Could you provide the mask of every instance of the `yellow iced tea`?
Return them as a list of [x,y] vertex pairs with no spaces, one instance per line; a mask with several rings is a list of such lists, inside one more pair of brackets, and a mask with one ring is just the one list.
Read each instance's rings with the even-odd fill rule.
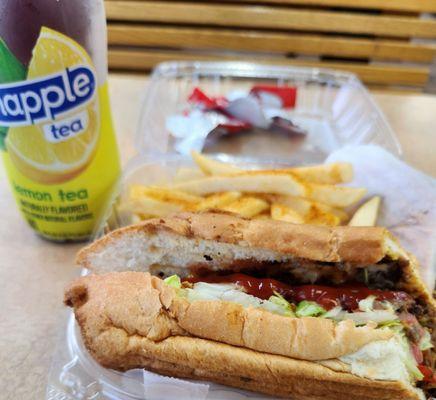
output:
[[[87,239],[91,234],[120,171],[118,152],[112,124],[107,85],[106,44],[103,2],[99,0],[87,0],[63,1],[41,0],[37,2],[10,2],[8,18],[0,18],[0,142],[5,166],[15,198],[23,215],[33,229],[46,238],[58,241]],[[21,15],[20,23],[15,32],[10,20]]]

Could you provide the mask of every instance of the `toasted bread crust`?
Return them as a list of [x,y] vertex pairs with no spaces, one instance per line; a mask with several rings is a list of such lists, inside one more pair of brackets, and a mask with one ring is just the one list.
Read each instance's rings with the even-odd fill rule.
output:
[[139,224],[119,229],[114,231],[80,251],[77,258],[78,265],[92,269],[91,255],[108,247],[115,241],[124,235],[152,235],[158,232],[167,232],[189,238],[194,238],[269,250],[285,255],[317,261],[330,262],[348,262],[360,264],[368,264],[377,263],[385,256],[384,239],[388,233],[384,228],[372,227],[331,227],[308,225],[299,225],[270,220],[250,220],[227,214],[207,212],[209,213],[183,213],[163,218],[149,220]]
[[105,367],[124,371],[136,368],[144,368],[161,374],[183,378],[190,378],[211,381],[242,389],[256,391],[277,397],[290,398],[297,400],[349,400],[419,400],[418,394],[402,382],[384,381],[376,381],[358,377],[348,373],[338,372],[317,363],[293,359],[281,356],[266,354],[202,339],[187,337],[171,337],[161,342],[154,342],[136,335],[128,336],[124,331],[115,328],[108,331],[101,339],[99,346],[111,349],[111,353],[100,354],[99,349],[90,349],[92,355]]
[[[86,345],[94,358],[104,366],[120,370],[142,367],[158,372],[179,377],[210,380],[237,387],[283,397],[292,396],[297,399],[348,399],[353,392],[353,399],[418,399],[417,395],[411,388],[400,382],[373,381],[335,370],[315,362],[298,360],[280,355],[284,347],[293,348],[289,343],[280,342],[280,338],[287,335],[288,322],[295,319],[273,315],[265,311],[249,309],[245,310],[229,303],[214,301],[215,305],[225,304],[220,310],[220,323],[202,325],[203,321],[198,321],[199,313],[206,314],[212,320],[217,309],[211,311],[209,302],[196,302],[193,310],[177,297],[174,290],[157,278],[145,273],[126,272],[103,275],[93,275],[80,278],[71,284],[65,293],[65,303],[73,307]],[[321,331],[317,323],[324,320],[310,318],[300,320],[301,324],[293,338],[301,349],[301,358],[308,357],[316,359],[314,351],[326,352],[323,348],[335,347],[329,332]],[[348,334],[339,339],[342,343],[340,355],[355,351],[353,341],[358,340],[362,346],[361,334],[346,326]],[[385,334],[380,330],[369,329],[364,334],[369,341],[383,339]],[[302,348],[308,344],[303,340],[308,334],[318,345],[310,349]],[[239,328],[242,315],[247,324],[245,331],[254,337],[243,337],[244,329]],[[220,343],[222,339],[242,347]],[[260,351],[251,350],[245,347],[251,347]],[[269,329],[274,324],[274,329]]]
[[392,331],[376,329],[365,327],[356,327],[352,321],[345,321],[335,324],[332,320],[309,317],[303,318],[291,318],[278,315],[259,309],[244,309],[241,305],[220,301],[198,301],[190,303],[182,299],[175,299],[170,311],[178,321],[179,326],[191,335],[233,345],[273,354],[277,354],[298,359],[309,360],[324,360],[337,358],[343,355],[353,353],[368,343],[378,340],[386,340],[393,336]]

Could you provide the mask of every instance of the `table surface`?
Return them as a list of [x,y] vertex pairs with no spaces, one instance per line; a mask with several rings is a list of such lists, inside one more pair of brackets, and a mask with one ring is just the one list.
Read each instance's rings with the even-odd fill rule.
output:
[[[3,222],[0,226],[0,280],[1,284],[0,297],[0,399],[43,399],[45,395],[45,388],[47,376],[59,333],[58,325],[63,313],[62,298],[63,288],[78,272],[74,265],[75,254],[81,245],[62,245],[50,243],[39,238],[28,228],[18,212],[9,189],[3,168],[0,168],[0,218]],[[420,94],[399,94],[378,92],[373,94],[376,101],[384,112],[399,138],[404,150],[404,159],[413,166],[431,175],[436,176],[436,158],[434,152],[436,141],[436,96]],[[114,118],[123,164],[133,151],[132,139],[139,113],[139,107],[146,88],[147,80],[146,76],[122,75],[118,74],[109,76]]]

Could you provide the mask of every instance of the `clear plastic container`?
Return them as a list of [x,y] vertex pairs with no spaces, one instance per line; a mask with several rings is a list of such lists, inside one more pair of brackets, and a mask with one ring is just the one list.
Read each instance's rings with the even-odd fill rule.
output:
[[[136,137],[138,155],[128,163],[120,183],[109,204],[96,235],[125,225],[130,222],[129,216],[120,211],[117,206],[131,183],[158,184],[170,181],[179,167],[193,165],[189,156],[177,153],[177,139],[172,137],[165,127],[166,117],[182,111],[186,106],[186,98],[194,87],[200,87],[212,95],[223,95],[231,90],[248,89],[255,83],[264,83],[297,86],[297,102],[291,118],[310,132],[299,150],[291,152],[280,143],[274,143],[274,138],[260,145],[249,141],[238,147],[238,152],[222,152],[214,154],[215,157],[250,166],[271,166],[322,163],[329,153],[346,144],[378,144],[398,156],[402,154],[400,146],[384,116],[358,78],[354,74],[320,69],[277,67],[245,63],[184,63],[166,63],[158,66],[152,75],[143,107]],[[138,371],[122,373],[101,368],[90,356],[82,344],[72,313],[67,311],[61,336],[51,369],[46,399],[146,399],[146,388]]]
[[259,159],[280,159],[286,163],[299,164],[322,162],[329,153],[346,144],[377,144],[397,155],[401,153],[399,144],[384,116],[360,81],[354,74],[343,72],[311,68],[264,66],[256,64],[228,62],[222,63],[199,62],[197,63],[165,63],[156,68],[151,79],[137,132],[136,143],[139,152],[144,155],[168,154],[176,152],[177,140],[165,129],[167,116],[185,111],[187,103],[187,98],[195,87],[199,87],[211,96],[221,96],[236,90],[244,90],[248,92],[254,84],[265,84],[296,87],[297,93],[296,106],[288,113],[291,119],[309,132],[302,146],[292,153],[283,138],[272,136],[262,141],[249,137],[248,142],[237,146],[227,146],[225,153],[229,154],[255,157]]

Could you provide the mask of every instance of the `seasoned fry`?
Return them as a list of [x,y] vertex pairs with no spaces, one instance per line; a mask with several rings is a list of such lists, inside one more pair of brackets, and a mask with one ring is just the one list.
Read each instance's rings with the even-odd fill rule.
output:
[[311,200],[299,197],[281,195],[263,194],[262,197],[271,203],[276,203],[288,206],[303,216],[306,222],[315,221],[320,222],[325,220],[327,225],[337,225],[342,222],[346,222],[349,218],[347,213],[340,209],[321,203]]
[[279,220],[297,224],[301,224],[305,223],[304,218],[297,212],[291,208],[287,206],[280,204],[271,204],[271,218],[275,220]]
[[307,189],[306,196],[302,196],[335,207],[347,207],[356,203],[361,200],[366,193],[366,189],[362,188],[355,188],[331,185],[313,184],[306,184]]
[[337,216],[333,214],[326,212],[318,210],[317,211],[309,215],[307,221],[306,219],[306,223],[312,224],[315,225],[319,225],[336,226],[340,224],[340,218]]
[[352,180],[353,174],[352,165],[348,163],[334,163],[330,164],[324,164],[312,166],[269,170],[241,170],[230,175],[235,176],[267,174],[288,174],[309,183],[328,184],[335,184],[348,182]]
[[288,170],[301,179],[311,183],[328,184],[334,184],[350,182],[353,178],[353,169],[351,163],[331,163],[305,167],[292,168]]
[[140,213],[141,214],[136,214],[141,220],[145,220],[155,218],[156,216],[156,215]]
[[191,155],[194,161],[205,175],[224,175],[228,174],[237,173],[244,170],[242,170],[230,164],[217,161],[202,154],[192,150]]
[[205,195],[220,192],[236,191],[258,193],[262,193],[266,192],[278,194],[285,194],[289,195],[302,196],[306,195],[307,189],[306,185],[302,184],[299,180],[290,175],[265,173],[267,174],[262,174],[238,176],[212,176],[201,179],[180,183],[173,185],[173,189],[183,191],[196,195]]
[[213,194],[205,198],[199,203],[195,206],[194,211],[202,211],[222,208],[235,201],[241,197],[242,193],[234,191],[232,192],[228,192]]
[[132,185],[130,189],[130,198],[134,200],[144,198],[142,197],[147,197],[164,202],[174,203],[187,208],[190,208],[201,202],[203,199],[202,197],[196,196],[186,193],[182,191],[175,190],[162,187],[148,186],[136,185]]
[[205,175],[200,169],[194,168],[180,167],[177,171],[173,179],[175,183],[176,182],[182,182],[190,180],[199,179],[203,177],[205,177]]
[[223,210],[235,213],[240,215],[246,218],[250,218],[265,211],[265,210],[269,209],[269,203],[261,199],[254,197],[247,196],[239,199],[222,208]]
[[339,224],[347,222],[349,219],[349,215],[342,209],[329,206],[322,203],[314,202],[312,203],[315,204],[320,208],[318,209],[324,212],[329,213],[337,217],[339,221]]
[[[330,212],[336,215],[342,220],[346,220],[348,217],[345,212],[334,208],[336,207],[343,208],[357,203],[366,193],[366,189],[362,188],[356,188],[330,185],[306,183],[301,183],[301,180],[295,180],[301,184],[297,188],[300,192],[300,194],[290,193],[293,191],[288,187],[275,187],[274,183],[280,181],[279,177],[284,175],[278,174],[276,175],[272,174],[270,176],[272,188],[265,187],[265,191],[272,195],[287,195],[293,197],[304,197],[312,203],[322,203],[323,205],[329,207],[324,210]],[[264,174],[237,175],[238,178],[247,177],[253,178],[259,175],[263,179],[271,173],[267,172]],[[247,191],[250,189],[245,189],[240,191]],[[260,193],[261,196],[266,194],[265,193]]]
[[[279,203],[274,203],[271,207],[271,215],[273,219],[276,219],[296,223],[304,223],[316,225],[336,226],[340,224],[340,218],[337,216],[329,212],[321,210],[319,207],[313,206],[303,211],[300,207],[301,213],[296,209],[291,207],[291,206]],[[301,200],[305,201],[304,199]]]
[[368,201],[363,204],[355,213],[350,221],[348,225],[351,226],[375,226],[380,206],[381,200],[379,196],[375,196]]

